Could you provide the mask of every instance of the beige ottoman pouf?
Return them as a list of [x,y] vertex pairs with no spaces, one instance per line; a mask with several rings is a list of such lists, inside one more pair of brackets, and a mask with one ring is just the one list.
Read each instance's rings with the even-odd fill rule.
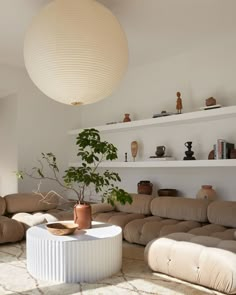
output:
[[236,240],[222,240],[218,238],[212,237],[197,236],[186,233],[175,233],[149,242],[145,249],[145,259],[152,270],[158,272],[164,273],[171,276],[223,292],[229,294],[236,294]]
[[24,236],[24,226],[20,223],[15,220],[9,218],[5,216],[0,216],[0,243],[15,242],[22,240]]

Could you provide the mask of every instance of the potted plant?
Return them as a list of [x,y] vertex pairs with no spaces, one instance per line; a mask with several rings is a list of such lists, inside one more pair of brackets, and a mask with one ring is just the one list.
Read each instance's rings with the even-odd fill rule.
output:
[[[64,173],[61,181],[59,174],[59,170],[56,157],[53,153],[42,153],[42,159],[39,160],[40,166],[38,167],[33,167],[31,174],[25,171],[18,171],[17,174],[18,178],[23,179],[24,175],[40,180],[51,180],[57,182],[61,187],[74,192],[77,197],[77,203],[74,208],[74,220],[78,223],[80,228],[91,228],[91,209],[90,205],[84,203],[85,192],[87,187],[93,184],[96,192],[102,194],[102,200],[114,205],[115,201],[125,204],[126,202],[131,203],[133,198],[125,191],[117,186],[116,183],[121,181],[118,173],[107,170],[104,172],[98,172],[99,165],[104,161],[112,161],[117,159],[117,148],[112,144],[106,141],[102,141],[98,130],[91,128],[89,129],[85,129],[76,136],[76,144],[78,148],[77,156],[81,158],[81,165],[78,167],[69,167]],[[44,166],[45,162],[51,171],[50,175],[44,172]]]

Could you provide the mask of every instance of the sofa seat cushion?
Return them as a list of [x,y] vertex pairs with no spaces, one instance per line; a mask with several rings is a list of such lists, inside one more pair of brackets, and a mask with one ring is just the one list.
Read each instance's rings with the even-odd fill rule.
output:
[[213,224],[207,224],[209,225],[205,225],[199,228],[192,229],[189,233],[192,234],[200,236],[204,236],[217,237],[223,240],[234,240],[234,233],[236,229],[224,227],[224,226]]
[[73,220],[73,212],[71,211],[63,211],[55,209],[54,210],[50,210],[47,212],[39,212],[31,214],[29,213],[18,213],[12,216],[12,219],[17,221],[21,223],[24,227],[25,232],[30,227],[41,224],[45,223],[58,221],[63,220]]
[[0,244],[5,243],[12,242],[16,242],[22,240],[24,236],[24,229],[23,225],[15,220],[9,218],[5,216],[0,216]]
[[6,210],[6,204],[5,199],[6,198],[0,197],[0,216],[4,215]]
[[[17,193],[15,194],[10,194],[5,196],[4,198],[6,202],[6,209],[8,213],[13,213],[11,214],[22,212],[30,212],[45,211],[56,208],[58,204],[58,196],[52,193],[47,195],[48,194],[42,194],[44,195],[32,193]],[[47,203],[44,199],[43,195],[47,196]]]
[[94,214],[93,215],[92,217],[94,221],[96,221],[108,223],[119,226],[123,229],[124,229],[125,225],[131,221],[137,219],[141,219],[145,217],[145,215],[141,214],[129,213],[113,211],[109,211],[111,212],[98,213]]
[[135,243],[145,245],[150,241],[159,237],[169,234],[173,232],[187,232],[194,228],[197,228],[201,226],[201,224],[197,222],[193,221],[181,221],[173,219],[167,219],[161,218],[157,216],[152,216],[139,220],[134,220],[130,222],[125,226],[124,231],[124,239],[131,243]]
[[229,294],[234,294],[236,291],[236,241],[223,241],[215,237],[197,236],[186,233],[175,233],[152,241],[145,247],[145,259],[152,270],[170,275],[174,277],[210,288]]

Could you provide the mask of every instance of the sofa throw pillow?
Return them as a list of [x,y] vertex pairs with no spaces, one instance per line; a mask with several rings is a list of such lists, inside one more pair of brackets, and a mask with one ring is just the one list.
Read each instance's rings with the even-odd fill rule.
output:
[[201,222],[208,222],[207,215],[207,208],[210,201],[205,199],[196,199],[181,197],[158,197],[153,199],[151,203],[151,211],[153,215],[158,216],[163,218],[167,218],[179,220],[185,220]]
[[92,214],[100,213],[101,212],[107,212],[115,210],[113,209],[115,208],[111,205],[107,203],[99,203],[95,204],[91,204],[91,208]]
[[151,213],[150,206],[152,199],[153,201],[153,196],[141,194],[137,194],[131,193],[131,198],[132,196],[133,201],[131,204],[127,203],[124,205],[119,204],[121,203],[116,202],[115,205],[116,210],[121,212],[130,213],[135,213],[139,214],[150,215]]
[[6,203],[4,198],[2,197],[0,197],[0,216],[4,215],[4,214],[6,210]]
[[[8,213],[30,212],[45,211],[56,208],[58,204],[58,198],[59,197],[54,194],[52,194],[48,199],[47,197],[47,202],[44,201],[42,196],[38,194],[32,193],[18,193],[14,194],[10,194],[5,196],[4,198],[6,202],[6,209]],[[47,194],[42,194],[45,195]]]
[[224,226],[236,228],[236,202],[234,201],[213,201],[209,206],[207,212],[209,221],[214,224],[222,225]]

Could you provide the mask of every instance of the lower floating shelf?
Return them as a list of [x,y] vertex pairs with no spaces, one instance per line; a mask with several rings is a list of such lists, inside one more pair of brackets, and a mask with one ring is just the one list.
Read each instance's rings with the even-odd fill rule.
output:
[[[182,167],[190,167],[188,168],[195,167],[236,167],[236,159],[223,159],[221,160],[190,160],[182,161],[184,160],[164,161],[148,161],[126,162],[120,162],[116,161],[110,162],[102,162],[99,166],[99,167],[104,168],[160,168],[177,167],[181,168]],[[81,162],[72,162],[68,164],[70,165],[69,166],[77,167],[81,166]]]

